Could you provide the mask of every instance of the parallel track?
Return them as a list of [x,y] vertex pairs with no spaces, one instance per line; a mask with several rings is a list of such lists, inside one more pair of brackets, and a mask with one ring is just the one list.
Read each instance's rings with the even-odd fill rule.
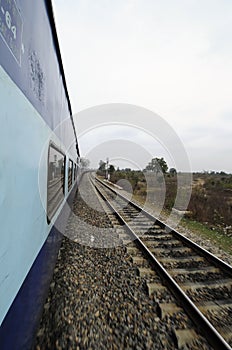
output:
[[183,308],[196,325],[199,330],[215,349],[231,349],[232,339],[232,267],[173,229],[166,225],[136,204],[130,201],[115,189],[100,180],[96,178],[94,184],[98,192],[121,222],[126,228],[131,238],[147,257],[151,264],[161,277],[165,285],[169,288]]

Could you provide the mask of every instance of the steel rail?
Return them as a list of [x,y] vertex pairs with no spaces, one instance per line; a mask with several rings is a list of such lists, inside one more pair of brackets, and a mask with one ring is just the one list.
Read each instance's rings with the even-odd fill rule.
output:
[[[141,240],[130,226],[126,222],[123,217],[119,214],[117,210],[102,192],[97,185],[93,183],[96,189],[101,196],[107,204],[125,226],[130,235],[135,238],[134,242],[138,245],[147,256],[154,267],[160,275],[163,281],[168,287],[172,292],[191,319],[199,330],[200,333],[204,335],[207,340],[215,349],[226,350],[231,350],[231,347],[229,345],[213,326],[208,320],[195,305],[176,282],[169,274],[152,253]],[[110,186],[106,186],[114,192],[118,194],[116,190],[115,192]],[[124,198],[120,193],[120,196],[128,201],[128,199]],[[104,183],[97,179],[101,183],[105,186]],[[150,218],[152,215],[148,213]],[[140,209],[145,212],[142,208]],[[163,222],[162,224],[166,226]]]
[[165,223],[158,219],[134,202],[130,200],[124,196],[116,190],[99,179],[95,178],[97,181],[109,189],[120,197],[128,202],[137,209],[139,210],[150,219],[155,222],[168,233],[172,233],[174,236],[178,238],[191,248],[193,249],[202,255],[208,260],[218,267],[222,268],[221,269],[232,277],[232,266],[231,266],[205,249],[180,233],[173,228],[165,224]]

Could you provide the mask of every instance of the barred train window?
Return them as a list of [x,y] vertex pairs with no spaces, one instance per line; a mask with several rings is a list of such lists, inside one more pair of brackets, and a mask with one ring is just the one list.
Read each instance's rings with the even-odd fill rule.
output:
[[65,167],[65,158],[64,154],[60,151],[52,144],[49,146],[48,161],[48,171],[47,194],[47,214],[48,222],[52,221],[51,220],[64,198],[64,189]]
[[69,191],[72,185],[72,181],[73,167],[73,161],[71,160],[69,160],[69,164],[68,175],[68,189]]
[[76,180],[77,176],[77,166],[75,163],[74,168],[74,182]]

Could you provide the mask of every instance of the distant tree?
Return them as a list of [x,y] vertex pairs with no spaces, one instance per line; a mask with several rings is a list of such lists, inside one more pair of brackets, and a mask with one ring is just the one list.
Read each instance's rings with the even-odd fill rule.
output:
[[90,163],[89,159],[85,158],[80,158],[80,164],[82,168],[88,168],[90,164]]
[[108,174],[112,175],[115,171],[115,167],[111,164],[107,164],[107,163],[101,160],[100,159],[98,171],[97,173],[100,175],[104,176],[108,178]]
[[148,171],[152,171],[153,169],[152,162],[149,162],[145,169],[143,170]]
[[97,168],[101,171],[104,171],[106,167],[106,162],[105,162],[101,160],[100,160],[99,164],[99,168]]
[[168,169],[168,166],[166,162],[163,157],[161,158],[153,158],[146,167],[145,170],[152,171],[157,173],[162,172],[162,173],[166,173]]
[[110,174],[113,174],[115,172],[115,168],[111,163],[109,166],[109,170],[108,170]]
[[170,167],[169,172],[172,176],[176,175],[177,172],[175,168],[171,168]]

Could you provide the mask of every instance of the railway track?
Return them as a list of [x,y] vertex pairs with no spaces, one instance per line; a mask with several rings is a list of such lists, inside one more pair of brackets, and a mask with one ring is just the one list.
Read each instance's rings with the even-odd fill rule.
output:
[[[162,280],[164,285],[169,289],[178,301],[178,303],[186,312],[195,324],[200,332],[214,349],[231,349],[232,343],[232,267],[215,256],[154,217],[136,204],[130,201],[117,190],[108,185],[95,177],[93,183],[96,189],[124,227],[126,228],[127,234],[122,237],[123,243],[127,245],[128,252],[133,256],[134,248],[131,244],[132,241],[137,246],[142,253],[140,256],[134,256],[134,261],[139,263],[142,267],[144,261],[149,260],[149,265],[153,268],[150,272],[152,276],[152,270],[158,273]],[[177,310],[176,306],[171,303],[167,304],[159,305],[160,315],[170,312],[173,313]],[[159,285],[148,278],[147,288],[150,295],[157,289],[162,289]],[[149,275],[149,269],[140,267],[140,275]]]

